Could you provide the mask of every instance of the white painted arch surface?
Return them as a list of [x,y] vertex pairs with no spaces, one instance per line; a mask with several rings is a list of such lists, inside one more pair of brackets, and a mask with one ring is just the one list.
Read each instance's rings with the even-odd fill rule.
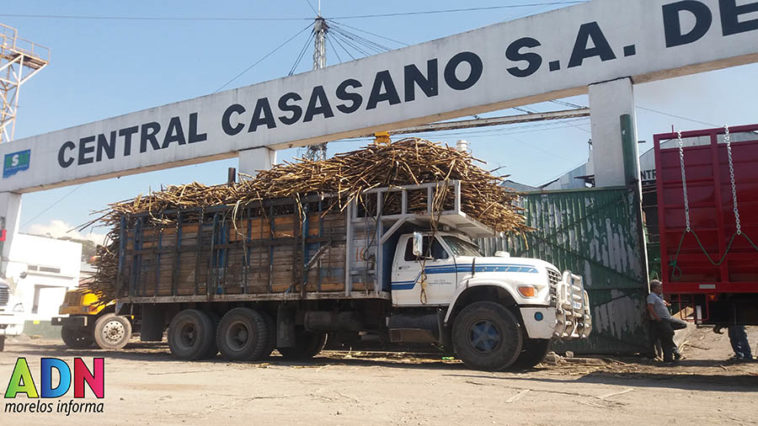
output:
[[[583,4],[483,28],[324,69],[140,111],[0,145],[0,155],[4,160],[4,172],[0,184],[0,192],[29,192],[90,181],[236,156],[240,150],[266,146],[274,149],[311,144],[520,105],[587,92],[588,84],[628,77],[638,83],[758,61],[758,2],[751,0],[596,0]],[[301,101],[288,100],[306,111],[311,98],[320,107],[325,99],[312,96],[316,87],[322,87],[334,115],[316,114],[306,123],[302,117],[289,126],[276,117],[292,115],[279,110],[278,102],[286,93],[297,93]],[[429,78],[428,64],[436,59],[437,91],[426,93],[412,83],[415,100],[407,99],[404,74],[406,66],[416,66],[422,78]],[[362,95],[362,100],[355,112],[343,113],[337,107],[351,105],[337,96],[338,86],[349,80],[359,81],[362,87],[350,86],[346,91]],[[262,123],[254,132],[247,132],[256,106],[261,98],[269,99],[273,129]],[[245,113],[232,113],[229,126],[243,125],[244,130],[231,136],[222,129],[223,114],[233,105],[243,106]],[[515,69],[526,70],[529,64],[526,54],[539,55],[540,66],[517,77]],[[666,38],[666,27],[691,38],[677,45]],[[471,84],[458,84],[471,76],[471,64],[481,60],[481,76],[471,79]],[[388,72],[401,102],[389,102],[392,93],[382,71]],[[664,8],[687,9],[673,14],[681,19],[664,23]],[[138,126],[126,156],[126,137],[117,133]],[[190,143],[190,121],[195,121],[196,142]],[[367,109],[374,84],[376,108]],[[456,77],[445,77],[445,69],[450,62]],[[153,141],[148,137],[155,125],[161,126]],[[146,124],[148,136],[142,148],[141,133]],[[467,59],[454,66],[458,54]],[[576,66],[568,67],[573,54]],[[268,117],[263,108],[258,117]]]

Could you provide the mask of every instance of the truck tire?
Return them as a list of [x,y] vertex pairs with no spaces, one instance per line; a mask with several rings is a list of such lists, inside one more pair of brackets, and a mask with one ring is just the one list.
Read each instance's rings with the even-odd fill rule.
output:
[[326,343],[327,335],[326,333],[315,333],[307,332],[303,330],[299,330],[296,334],[296,339],[295,346],[286,348],[279,348],[278,350],[284,359],[295,361],[303,361],[311,359],[321,352]]
[[481,301],[472,303],[464,308],[456,317],[453,326],[452,339],[455,352],[467,367],[478,370],[495,371],[505,369],[515,362],[521,352],[522,346],[522,334],[521,327],[517,319],[508,309],[497,303]]
[[6,336],[4,335],[2,336],[0,336],[0,352],[4,351],[5,342]]
[[532,368],[541,362],[545,357],[549,351],[550,341],[549,339],[525,339],[522,346],[522,350],[516,361],[511,365],[510,369],[519,370],[528,369]]
[[132,325],[128,318],[113,313],[109,313],[101,316],[95,323],[93,336],[96,344],[102,349],[111,350],[119,350],[126,346],[132,335]]
[[264,358],[269,355],[265,352],[270,345],[270,331],[264,316],[251,308],[234,308],[225,314],[219,324],[216,335],[217,346],[224,358],[228,360],[249,360],[256,361]]
[[73,349],[86,349],[91,348],[94,344],[93,336],[91,331],[84,327],[69,327],[63,326],[61,329],[61,338],[66,346],[67,347]]
[[177,314],[172,320],[169,326],[168,335],[168,341],[170,350],[173,355],[180,359],[187,360],[198,360],[206,357],[215,343],[215,329],[212,319],[205,313],[195,309],[185,309]]

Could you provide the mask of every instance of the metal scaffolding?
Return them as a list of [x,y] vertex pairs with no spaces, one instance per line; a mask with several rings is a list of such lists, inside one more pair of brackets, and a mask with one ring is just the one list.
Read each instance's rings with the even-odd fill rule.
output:
[[0,109],[0,143],[13,140],[19,100],[20,86],[49,64],[50,51],[47,47],[19,38],[16,29],[0,23],[0,96],[2,100],[2,109]]

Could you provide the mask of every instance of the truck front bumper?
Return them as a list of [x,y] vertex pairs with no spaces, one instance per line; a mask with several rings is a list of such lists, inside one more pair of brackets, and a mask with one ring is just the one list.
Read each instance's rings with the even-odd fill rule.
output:
[[554,306],[533,306],[520,308],[521,315],[528,337],[532,339],[549,339],[553,337],[566,340],[571,339],[587,338],[590,334],[592,329],[592,321],[588,293],[584,290],[581,276],[575,275],[567,271],[563,275],[561,281],[552,286],[551,293]]
[[74,328],[81,327],[87,327],[89,323],[89,316],[69,316],[67,317],[53,317],[51,320],[51,324],[55,326],[62,326]]
[[0,336],[15,336],[19,335],[23,333],[24,324],[24,320],[18,315],[6,315],[0,314]]

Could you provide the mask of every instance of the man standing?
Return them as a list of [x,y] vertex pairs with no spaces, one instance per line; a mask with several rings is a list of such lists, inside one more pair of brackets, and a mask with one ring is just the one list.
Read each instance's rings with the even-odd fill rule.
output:
[[651,280],[650,284],[651,292],[647,298],[647,309],[651,319],[654,323],[656,333],[661,342],[664,356],[664,362],[673,362],[682,358],[673,340],[675,330],[683,329],[687,327],[686,322],[671,316],[668,309],[669,303],[664,300],[662,296],[662,283],[658,280]]
[[737,361],[752,361],[752,356],[751,349],[748,342],[745,326],[743,325],[730,325],[728,328],[728,334],[730,342],[735,354],[733,359]]

